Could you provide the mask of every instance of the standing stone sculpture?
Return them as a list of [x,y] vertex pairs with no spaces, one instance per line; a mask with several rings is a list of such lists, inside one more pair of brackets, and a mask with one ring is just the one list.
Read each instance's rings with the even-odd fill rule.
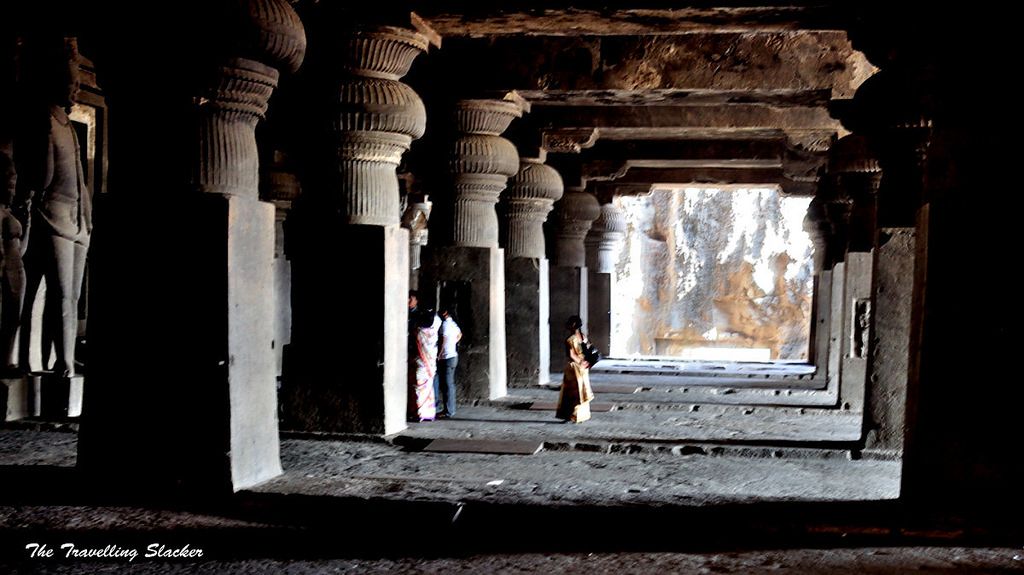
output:
[[16,352],[16,343],[25,293],[25,273],[22,256],[22,245],[23,227],[12,211],[12,206],[16,193],[17,176],[14,164],[13,151],[13,142],[7,137],[0,144],[0,223],[0,294],[0,353],[2,353],[0,368],[6,375],[13,374],[18,371]]
[[46,278],[46,299],[42,326],[44,350],[56,342],[55,374],[65,377],[75,376],[75,347],[78,328],[78,303],[82,288],[87,251],[91,232],[91,196],[85,179],[77,136],[68,115],[79,89],[77,45],[75,39],[65,39],[62,45],[38,45],[30,61],[29,89],[33,107],[26,115],[26,126],[15,147],[18,174],[18,195],[27,207],[25,264],[27,304],[22,315],[20,364],[23,369],[28,367],[33,302],[42,278]]

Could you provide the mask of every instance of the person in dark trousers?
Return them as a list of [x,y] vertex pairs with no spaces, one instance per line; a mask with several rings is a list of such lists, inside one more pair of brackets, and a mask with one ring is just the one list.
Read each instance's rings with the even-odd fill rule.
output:
[[435,393],[439,410],[439,418],[452,418],[456,412],[456,380],[455,375],[458,363],[457,345],[463,335],[460,328],[452,316],[450,307],[445,306],[440,309],[441,324],[438,357],[438,365],[434,381]]

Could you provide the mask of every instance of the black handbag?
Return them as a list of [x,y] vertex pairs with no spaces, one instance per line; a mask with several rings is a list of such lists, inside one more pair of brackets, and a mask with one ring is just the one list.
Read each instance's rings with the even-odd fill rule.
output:
[[592,343],[586,340],[583,344],[583,352],[584,358],[590,366],[593,366],[604,358],[603,357],[597,347]]

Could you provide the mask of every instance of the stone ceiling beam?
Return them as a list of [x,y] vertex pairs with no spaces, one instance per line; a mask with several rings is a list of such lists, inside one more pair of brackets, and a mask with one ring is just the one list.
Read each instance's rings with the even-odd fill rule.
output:
[[606,183],[614,187],[620,193],[630,190],[636,191],[656,187],[693,185],[697,186],[734,187],[747,187],[769,185],[778,185],[785,195],[814,196],[819,185],[812,179],[793,179],[781,168],[635,168],[626,172],[621,178]]
[[606,129],[691,128],[718,129],[783,129],[844,131],[840,122],[830,116],[827,109],[822,107],[780,107],[757,104],[732,104],[728,105],[667,106],[663,105],[639,106],[533,106],[533,121],[545,128],[598,128],[603,138]]
[[[813,106],[820,90],[828,93],[830,98],[850,98],[875,69],[860,52],[854,50],[845,32],[807,30],[752,33],[705,32],[681,36],[651,35],[649,30],[629,35],[598,36],[581,34],[566,26],[567,35],[521,36],[495,35],[484,38],[450,37],[446,32],[445,49],[437,53],[437,73],[423,83],[471,88],[555,92],[546,98],[552,103],[562,97],[558,91],[574,92],[581,103],[589,100],[599,103],[621,98],[639,98],[638,103],[651,103],[649,99],[673,101],[692,97],[719,98],[711,95],[701,96],[701,91],[750,92],[768,103],[792,105],[809,98]],[[650,90],[660,91],[646,97],[635,95]]]
[[585,89],[581,90],[517,90],[520,96],[534,104],[546,106],[601,106],[691,105],[754,104],[762,104],[780,107],[796,107],[828,106],[831,99],[831,90],[825,89],[799,90],[788,89],[710,90],[658,89],[638,90],[614,89]]
[[441,35],[478,37],[516,35],[574,35],[693,34],[712,30],[726,32],[777,31],[799,29],[841,29],[843,16],[837,8],[823,5],[763,4],[759,6],[666,6],[666,2],[604,2],[601,10],[576,8],[549,2],[535,2],[533,7],[520,2],[487,3],[486,10],[467,11],[464,5],[453,6],[448,2],[430,2],[416,9]]

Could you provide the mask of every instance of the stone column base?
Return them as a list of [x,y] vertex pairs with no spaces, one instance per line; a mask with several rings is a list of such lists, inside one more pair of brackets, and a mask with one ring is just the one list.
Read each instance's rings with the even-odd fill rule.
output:
[[4,378],[0,379],[0,404],[4,409],[4,421],[13,421],[27,417],[31,414],[29,399],[30,397],[31,384],[29,376],[20,376],[22,377]]
[[65,377],[52,373],[33,373],[29,378],[31,382],[31,389],[30,402],[32,415],[36,417],[50,418],[79,417],[82,412],[82,400],[84,376],[78,375],[71,377]]

